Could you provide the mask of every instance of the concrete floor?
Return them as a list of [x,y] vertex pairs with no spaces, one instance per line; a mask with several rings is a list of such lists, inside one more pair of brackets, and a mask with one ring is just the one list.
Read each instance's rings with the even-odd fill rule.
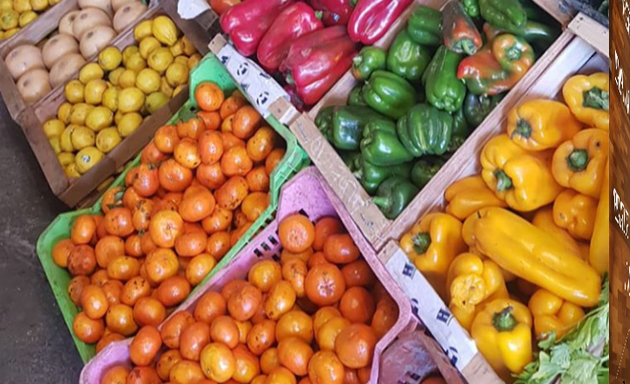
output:
[[35,244],[40,234],[57,215],[67,209],[51,192],[35,158],[20,128],[12,121],[2,101],[0,108],[0,383],[7,384],[53,383],[58,384],[77,383],[82,364],[35,252]]

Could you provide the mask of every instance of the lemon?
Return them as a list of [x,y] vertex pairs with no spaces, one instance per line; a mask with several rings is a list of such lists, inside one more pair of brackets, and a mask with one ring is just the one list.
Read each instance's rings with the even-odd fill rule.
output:
[[122,54],[119,49],[113,46],[109,46],[100,52],[98,56],[98,64],[103,70],[108,71],[112,71],[119,67],[123,59]]
[[161,46],[160,42],[155,38],[151,36],[145,38],[140,42],[139,47],[139,52],[142,58],[146,60],[149,56],[151,52],[152,52],[156,49],[160,48]]
[[167,104],[170,100],[168,96],[161,92],[154,92],[147,97],[145,102],[145,106],[149,114],[153,114],[154,113],[163,106]]
[[3,39],[7,39],[13,36],[18,33],[21,29],[19,27],[8,30],[2,36]]
[[[12,10],[7,10],[0,13],[0,28],[6,31],[9,31],[18,27],[19,21],[19,15],[16,11]],[[6,39],[6,34],[5,37]]]
[[186,84],[188,82],[188,78],[189,72],[188,67],[182,64],[178,63],[172,63],[168,68],[166,72],[166,78],[169,84],[173,87],[175,87]]
[[119,82],[119,79],[121,75],[125,70],[125,68],[121,67],[118,68],[110,72],[108,76],[109,81],[115,86],[117,86]]
[[112,125],[114,113],[106,107],[102,106],[97,106],[89,113],[86,119],[86,126],[92,130],[98,132],[103,129]]
[[64,89],[64,94],[69,103],[74,104],[80,103],[84,101],[84,92],[85,88],[83,84],[78,80],[72,80],[67,83]]
[[82,68],[79,73],[79,79],[81,83],[86,84],[92,80],[99,79],[103,79],[104,75],[103,69],[96,63],[89,63]]
[[29,0],[14,0],[13,5],[13,10],[21,14],[25,12],[32,11],[32,7]]
[[106,128],[99,132],[96,138],[96,146],[101,152],[108,153],[116,147],[122,140],[116,128],[110,127],[111,128]]
[[149,67],[157,71],[158,73],[163,74],[169,66],[173,63],[174,59],[173,55],[168,48],[162,47],[157,49],[156,49],[149,55],[148,62]]
[[135,86],[136,80],[136,72],[130,69],[127,69],[123,71],[118,80],[118,86],[123,89],[125,88],[129,88]]
[[157,38],[160,42],[170,47],[176,43],[178,35],[178,31],[177,28],[172,20],[166,16],[158,16],[153,20],[152,27],[152,32],[153,36]]
[[65,152],[73,152],[75,151],[71,138],[72,134],[74,131],[78,126],[74,125],[69,125],[64,131],[60,137],[59,136],[60,150],[61,150]]
[[72,111],[72,106],[73,105],[68,102],[64,102],[64,103],[60,105],[57,111],[57,118],[63,122],[64,124],[68,124],[70,120],[70,116]]
[[30,0],[30,3],[33,10],[39,12],[43,11],[47,9],[49,5],[49,1],[47,0]]
[[6,11],[13,10],[13,1],[11,0],[0,0],[0,12],[2,11]]
[[122,52],[122,61],[124,66],[128,65],[127,64],[128,59],[134,54],[139,52],[139,48],[135,45],[133,45],[126,47]]
[[39,17],[38,16],[34,11],[28,11],[21,14],[18,20],[18,23],[21,28],[23,28],[27,25]]
[[182,41],[180,38],[174,45],[170,47],[170,50],[174,57],[177,57],[183,55],[184,53],[182,42]]
[[85,87],[85,102],[92,105],[97,105],[101,104],[103,94],[108,88],[107,84],[104,80],[100,79],[95,79],[88,82]]
[[46,136],[48,138],[55,136],[60,136],[63,132],[65,129],[65,125],[61,120],[57,119],[53,119],[46,121],[43,125],[43,129]]
[[118,110],[115,114],[114,117],[114,121],[117,126],[119,124],[121,120],[124,115],[123,113]]
[[137,73],[141,71],[143,69],[147,67],[147,60],[143,59],[139,52],[137,52],[130,56],[130,57],[127,61],[126,68],[134,71]]
[[118,108],[118,89],[115,87],[110,87],[104,92],[103,96],[102,105],[107,108],[112,112],[116,112]]
[[68,178],[73,179],[75,179],[80,178],[81,174],[79,173],[77,164],[76,163],[76,158],[77,157],[73,156],[73,163],[68,165],[64,168],[64,172]]
[[80,150],[87,147],[94,145],[95,141],[95,132],[86,127],[82,126],[74,129],[71,135],[72,144],[75,150]]
[[60,163],[64,168],[70,164],[74,163],[75,159],[75,155],[71,153],[67,152],[60,152],[57,157]]
[[179,86],[174,89],[173,96],[172,95],[173,99],[175,97],[183,91],[184,87],[184,86],[179,85],[181,86]]
[[170,85],[165,77],[162,77],[161,79],[160,92],[164,94],[168,97],[171,98],[173,94],[173,90],[174,90]]
[[176,57],[175,56],[174,63],[179,63],[185,65],[187,68],[188,66],[188,62],[189,58],[186,56],[182,56],[184,55]]
[[83,149],[78,152],[75,159],[76,163],[79,173],[83,174],[87,172],[99,162],[103,159],[104,155],[102,152],[95,147],[91,146]]
[[142,124],[143,118],[140,114],[136,112],[126,114],[122,117],[117,125],[117,130],[121,137],[127,137],[134,133],[137,128]]
[[192,55],[197,53],[197,49],[191,41],[187,36],[183,36],[181,40],[183,51],[186,56],[192,56]]
[[145,95],[140,89],[133,87],[121,90],[118,95],[118,108],[121,112],[126,114],[132,112],[138,112],[142,107],[145,101]]
[[49,142],[55,154],[57,155],[62,152],[62,148],[60,143],[61,141],[59,136],[53,136],[49,138]]
[[85,125],[85,121],[88,115],[94,107],[90,105],[83,103],[78,103],[73,106],[70,118],[70,123],[77,125]]
[[160,87],[161,77],[154,69],[146,68],[141,71],[137,75],[135,84],[137,88],[138,88],[146,94],[149,94],[158,91]]
[[197,66],[201,60],[201,56],[198,54],[193,54],[188,60],[188,67],[190,71],[197,67]]
[[152,30],[153,20],[145,20],[140,23],[135,27],[134,32],[134,36],[136,41],[142,41],[146,38],[152,36]]

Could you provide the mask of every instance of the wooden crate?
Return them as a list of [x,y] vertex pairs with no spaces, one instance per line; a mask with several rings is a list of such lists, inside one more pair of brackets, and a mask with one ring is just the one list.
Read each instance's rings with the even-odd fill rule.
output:
[[589,43],[601,54],[608,58],[610,57],[609,52],[610,38],[609,33],[609,29],[604,26],[590,17],[583,13],[578,13],[578,15],[572,20],[568,26],[569,30]]
[[[488,375],[492,375],[481,356],[477,356],[474,342],[450,314],[448,307],[428,284],[395,241],[390,241],[381,253],[380,259],[409,296],[412,303],[418,303],[415,311],[419,312],[419,317],[446,351],[456,349],[459,355],[470,361],[471,367],[462,369],[463,376],[471,383],[488,383],[493,382]],[[486,143],[495,136],[505,132],[506,119],[508,108],[499,108],[487,118],[483,130],[476,130],[466,142],[444,167],[435,183],[422,194],[422,200],[417,202],[415,216],[411,218],[414,222],[420,219],[427,213],[437,211],[444,211],[446,204],[443,193],[450,184],[463,178],[480,174],[479,156]],[[569,78],[577,74],[589,74],[599,71],[608,72],[608,60],[586,41],[575,36],[543,73],[538,74],[530,87],[517,89],[517,93],[513,95],[511,105],[517,105],[530,100],[542,98],[562,99],[561,91],[564,84]],[[434,321],[440,314],[444,315],[441,321]]]
[[567,7],[563,4],[561,0],[533,0],[536,4],[556,19],[563,27],[567,27],[572,20],[576,13],[575,11]]
[[[297,110],[285,99],[279,99],[271,106],[271,111],[281,122],[288,123],[301,144],[335,191],[340,196],[366,236],[374,247],[379,250],[391,239],[398,239],[410,227],[414,224],[419,214],[423,213],[426,199],[430,192],[442,188],[450,179],[444,168],[433,179],[415,198],[401,215],[393,221],[386,218],[376,205],[372,203],[370,197],[336,152],[319,131],[314,121],[321,108],[330,105],[346,105],[349,94],[358,83],[349,70],[320,102],[308,113],[298,114]],[[572,32],[564,31],[553,45],[540,57],[532,68],[514,88],[507,95],[488,118],[474,131],[483,136],[493,129],[498,116],[501,116],[514,106],[519,95],[529,88],[566,47],[574,36]],[[375,45],[386,48],[390,46],[396,35],[406,24],[413,11],[420,3],[414,2],[396,22],[384,38]],[[441,7],[448,1],[442,0],[429,0],[421,4],[437,8]]]
[[[64,83],[34,106],[23,111],[18,120],[54,194],[70,207],[76,206],[119,168],[138,154],[143,147],[148,143],[156,130],[167,121],[177,111],[189,97],[189,92],[187,87],[176,97],[148,118],[132,135],[125,139],[100,162],[89,171],[78,179],[72,180],[67,178],[42,128],[43,123],[55,116],[59,106],[66,101],[64,93]],[[209,35],[194,21],[182,20],[177,13],[177,0],[164,0],[156,7],[152,8],[130,28],[115,39],[112,45],[122,49],[134,43],[133,27],[143,20],[150,19],[162,14],[168,15],[182,32],[188,37],[203,56],[208,52]],[[71,78],[77,79],[78,73]],[[94,57],[91,62],[97,61]]]

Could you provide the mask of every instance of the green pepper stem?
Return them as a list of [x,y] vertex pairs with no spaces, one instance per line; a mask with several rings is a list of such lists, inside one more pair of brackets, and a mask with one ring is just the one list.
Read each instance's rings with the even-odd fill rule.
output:
[[324,19],[323,18],[323,11],[319,10],[321,11],[316,11],[315,13],[315,17],[320,20]]
[[376,196],[371,199],[374,204],[378,207],[384,210],[388,210],[390,207],[391,202],[391,198],[387,197]]
[[606,92],[596,87],[595,87],[583,92],[583,106],[585,107],[602,110],[609,111],[609,92]]
[[567,157],[567,161],[569,169],[575,172],[584,171],[589,163],[589,156],[587,150],[581,149],[576,149]]
[[360,66],[363,62],[363,57],[360,55],[358,55],[353,58],[353,63],[355,67],[356,67]]
[[424,232],[415,235],[412,237],[413,247],[415,252],[419,254],[424,254],[428,249],[431,244],[432,241],[430,236],[429,233]]
[[461,48],[467,55],[471,56],[477,53],[477,48],[473,41],[469,39],[464,39],[466,40],[461,41]]
[[517,123],[517,127],[513,132],[511,136],[512,136],[512,138],[517,135],[522,137],[526,139],[530,138],[532,133],[532,129],[530,124],[527,120],[523,119],[519,119]]
[[513,183],[511,178],[502,170],[495,170],[494,175],[497,180],[497,191],[502,192],[506,191],[512,188],[513,187]]
[[513,311],[513,306],[508,306],[500,312],[493,315],[493,325],[497,331],[502,332],[509,332],[513,330],[516,326],[517,322],[515,318],[512,313]]
[[507,58],[511,61],[517,61],[521,59],[523,53],[521,49],[515,45],[513,45],[513,46],[507,49],[506,49],[505,53]]

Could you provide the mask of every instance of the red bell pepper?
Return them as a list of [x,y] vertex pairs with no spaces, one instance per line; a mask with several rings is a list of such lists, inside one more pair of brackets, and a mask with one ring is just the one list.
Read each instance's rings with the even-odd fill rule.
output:
[[269,73],[275,72],[287,56],[291,44],[298,38],[309,33],[323,28],[323,22],[316,17],[315,11],[310,6],[305,3],[300,2],[291,5],[284,9],[278,16],[263,38],[258,48],[258,60]]
[[353,58],[358,53],[359,45],[350,39],[344,26],[334,26],[314,32],[299,38],[292,44],[286,59],[279,69],[285,74],[288,83],[294,87],[297,94],[306,105],[315,105],[335,83],[340,78],[351,68]]
[[294,0],[248,0],[234,6],[221,15],[220,21],[223,31],[229,35],[235,46],[238,51],[245,56],[250,56],[255,53],[261,40],[267,31],[271,26],[280,12],[289,4]]
[[353,41],[360,42],[366,45],[371,45],[383,37],[393,23],[414,0],[359,0],[351,15],[348,26],[348,32]]
[[348,22],[353,9],[352,0],[308,0],[309,4],[317,11],[322,13],[322,20],[326,26],[341,25],[347,25]]

